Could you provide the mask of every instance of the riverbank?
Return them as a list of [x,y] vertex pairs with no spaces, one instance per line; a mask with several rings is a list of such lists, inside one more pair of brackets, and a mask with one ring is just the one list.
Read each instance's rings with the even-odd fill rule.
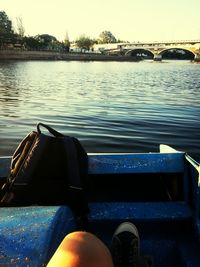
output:
[[59,52],[39,51],[25,51],[5,50],[0,50],[0,60],[64,60],[69,61],[73,60],[82,61],[135,61],[140,61],[136,58],[131,56],[106,55],[91,53],[63,53]]

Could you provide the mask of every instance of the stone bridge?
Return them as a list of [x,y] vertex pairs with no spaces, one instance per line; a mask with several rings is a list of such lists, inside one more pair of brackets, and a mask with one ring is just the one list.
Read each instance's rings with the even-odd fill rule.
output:
[[118,53],[118,54],[130,56],[130,55],[141,54],[147,54],[151,56],[155,61],[161,61],[164,54],[168,51],[173,50],[186,51],[186,52],[191,54],[191,59],[192,57],[194,61],[200,61],[200,40],[189,40],[185,41],[180,41],[158,42],[147,42],[124,43],[116,44],[116,48],[108,49],[103,50],[110,54]]

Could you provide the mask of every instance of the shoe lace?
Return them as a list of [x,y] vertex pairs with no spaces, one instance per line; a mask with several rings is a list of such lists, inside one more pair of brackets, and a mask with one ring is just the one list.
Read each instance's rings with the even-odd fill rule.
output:
[[113,259],[115,267],[120,267],[122,263],[122,255],[123,254],[119,253],[119,250],[116,246],[112,252]]
[[139,262],[138,247],[138,242],[135,238],[135,241],[134,239],[130,247],[128,259],[129,267],[137,267],[139,266]]
[[113,262],[115,267],[122,267],[122,263],[123,259],[122,258],[122,254],[120,250],[121,249],[118,243],[118,241],[116,238],[113,242],[112,253]]

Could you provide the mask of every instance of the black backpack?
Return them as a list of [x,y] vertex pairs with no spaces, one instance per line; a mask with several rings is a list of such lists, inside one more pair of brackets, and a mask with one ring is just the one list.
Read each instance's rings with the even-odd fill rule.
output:
[[[86,217],[89,211],[86,196],[87,179],[88,169],[88,161],[87,154],[80,143],[76,138],[63,135],[45,124],[39,123],[37,126],[37,130],[30,133],[24,138],[15,151],[11,163],[10,174],[1,190],[1,206],[15,206],[40,205],[68,205],[77,216],[78,217]],[[46,128],[51,135],[47,135],[41,132],[41,127]]]

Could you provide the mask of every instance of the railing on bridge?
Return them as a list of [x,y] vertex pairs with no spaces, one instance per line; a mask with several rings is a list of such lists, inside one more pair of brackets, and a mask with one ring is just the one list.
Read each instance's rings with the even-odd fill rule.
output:
[[169,45],[185,44],[186,46],[186,44],[191,45],[200,44],[200,40],[177,40],[175,41],[161,41],[145,42],[140,42],[126,43],[122,44],[122,42],[120,45],[124,46],[128,45],[133,46],[138,46],[147,45],[151,46],[164,45],[168,46]]

